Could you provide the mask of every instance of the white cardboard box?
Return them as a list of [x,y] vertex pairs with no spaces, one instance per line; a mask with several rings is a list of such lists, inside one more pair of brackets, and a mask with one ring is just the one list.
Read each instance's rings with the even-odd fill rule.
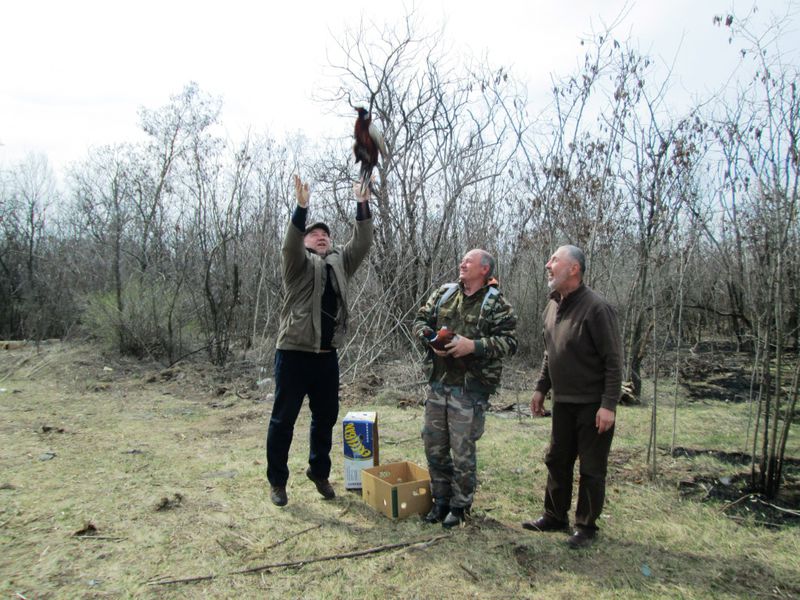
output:
[[343,422],[344,479],[346,489],[360,489],[362,485],[361,470],[379,465],[379,449],[378,420],[376,412],[348,412],[345,416]]

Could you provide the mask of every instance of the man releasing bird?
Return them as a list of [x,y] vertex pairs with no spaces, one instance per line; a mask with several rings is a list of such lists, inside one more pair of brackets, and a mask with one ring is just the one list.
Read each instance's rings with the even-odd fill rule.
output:
[[354,136],[355,140],[353,148],[356,163],[361,162],[360,171],[360,179],[361,193],[365,194],[369,187],[373,168],[377,166],[379,153],[384,161],[388,155],[382,133],[372,121],[371,113],[362,107],[357,107],[358,116],[355,123]]

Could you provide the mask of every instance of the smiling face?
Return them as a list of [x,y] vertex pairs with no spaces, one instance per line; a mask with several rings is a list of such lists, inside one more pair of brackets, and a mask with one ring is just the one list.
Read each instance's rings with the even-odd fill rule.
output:
[[548,288],[552,291],[558,291],[563,297],[574,290],[580,283],[580,266],[578,262],[571,258],[566,248],[561,247],[554,253],[546,264],[545,268],[548,276]]
[[319,226],[305,233],[304,240],[304,244],[306,248],[315,252],[320,255],[325,255],[329,250],[331,246],[331,239],[325,230]]

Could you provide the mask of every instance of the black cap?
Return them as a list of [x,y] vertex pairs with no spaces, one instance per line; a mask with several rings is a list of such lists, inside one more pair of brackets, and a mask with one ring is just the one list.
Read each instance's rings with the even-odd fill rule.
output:
[[305,228],[304,235],[315,229],[319,228],[324,230],[330,238],[330,230],[327,224],[321,221],[318,221],[313,223]]

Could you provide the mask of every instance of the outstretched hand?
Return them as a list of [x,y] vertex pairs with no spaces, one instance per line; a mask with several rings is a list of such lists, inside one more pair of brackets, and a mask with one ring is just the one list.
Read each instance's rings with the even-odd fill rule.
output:
[[353,184],[353,188],[355,199],[359,202],[365,202],[369,200],[371,194],[369,185],[362,191],[360,182],[356,182]]
[[295,174],[294,179],[295,192],[298,205],[303,208],[307,208],[309,203],[310,195],[310,191],[308,183],[303,183],[300,177]]

